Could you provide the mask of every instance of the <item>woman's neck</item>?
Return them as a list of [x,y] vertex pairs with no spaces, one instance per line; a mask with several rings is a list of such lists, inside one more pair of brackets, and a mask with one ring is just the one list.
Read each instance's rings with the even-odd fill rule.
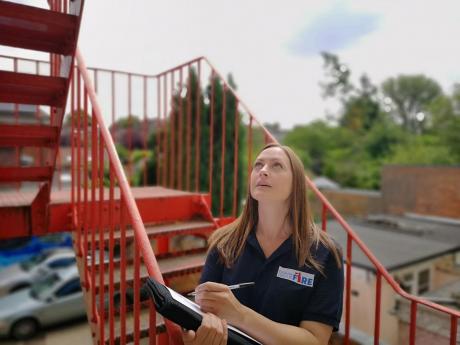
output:
[[258,235],[272,240],[279,239],[286,239],[292,233],[288,219],[287,221],[288,206],[287,202],[285,203],[258,203],[258,218],[257,231]]

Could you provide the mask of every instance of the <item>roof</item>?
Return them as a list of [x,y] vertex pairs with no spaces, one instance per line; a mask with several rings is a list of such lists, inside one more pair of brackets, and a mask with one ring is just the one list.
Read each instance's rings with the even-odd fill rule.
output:
[[460,220],[448,218],[434,217],[418,215],[409,213],[404,216],[400,216],[383,214],[369,216],[368,220],[372,223],[374,227],[385,230],[402,233],[439,242],[460,244]]
[[452,282],[437,289],[429,291],[422,295],[422,297],[434,302],[452,307],[460,311],[460,280],[455,280],[457,281]]
[[314,178],[312,181],[316,186],[318,189],[339,189],[340,187],[340,185],[339,184],[324,176],[321,176]]
[[[394,231],[391,227],[385,227],[379,226],[363,221],[353,220],[348,222],[351,227],[371,251],[387,270],[395,270],[460,250],[460,240],[454,241],[449,243],[420,236],[416,236],[398,231]],[[375,271],[374,266],[360,249],[355,242],[353,242],[352,253],[352,265],[363,268],[368,270]],[[328,231],[342,247],[345,255],[347,236],[346,231],[342,229],[341,225],[335,221],[329,221],[327,228]]]

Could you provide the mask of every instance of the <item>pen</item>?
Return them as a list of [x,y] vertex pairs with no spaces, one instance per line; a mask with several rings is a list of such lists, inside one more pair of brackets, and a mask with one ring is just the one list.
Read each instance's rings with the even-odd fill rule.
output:
[[[236,284],[232,285],[230,285],[227,287],[231,290],[247,287],[255,285],[255,282],[247,282],[245,283]],[[196,294],[196,292],[192,292],[188,294],[186,295],[188,296],[195,296]]]

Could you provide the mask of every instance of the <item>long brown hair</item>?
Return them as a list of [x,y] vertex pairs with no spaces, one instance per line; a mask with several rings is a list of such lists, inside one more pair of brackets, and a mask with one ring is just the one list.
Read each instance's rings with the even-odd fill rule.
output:
[[[334,256],[338,266],[341,267],[341,253],[329,235],[315,226],[312,217],[307,196],[307,192],[304,167],[301,161],[291,148],[272,143],[265,146],[259,153],[269,148],[278,147],[284,151],[289,159],[292,172],[292,190],[289,200],[289,210],[286,216],[291,225],[293,246],[295,251],[299,266],[307,265],[313,267],[323,274],[323,266],[312,256],[312,248],[316,248],[321,244],[325,246]],[[209,250],[217,248],[221,259],[227,267],[231,267],[242,252],[249,234],[258,225],[258,201],[253,198],[250,193],[250,189],[248,186],[248,192],[245,204],[241,215],[233,222],[219,229],[212,234],[209,239]]]

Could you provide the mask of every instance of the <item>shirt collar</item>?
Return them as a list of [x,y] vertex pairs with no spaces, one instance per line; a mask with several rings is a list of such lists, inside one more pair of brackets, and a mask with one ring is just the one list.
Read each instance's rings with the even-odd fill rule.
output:
[[270,261],[269,262],[274,260],[280,256],[288,252],[293,250],[292,241],[292,235],[289,236],[272,254],[269,258],[265,258],[265,255],[257,239],[255,229],[253,229],[249,234],[247,239],[247,243],[255,249],[258,253],[260,255],[266,260]]

